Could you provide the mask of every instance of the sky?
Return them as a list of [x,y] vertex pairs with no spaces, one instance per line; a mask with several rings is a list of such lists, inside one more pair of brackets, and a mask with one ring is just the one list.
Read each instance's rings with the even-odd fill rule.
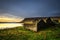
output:
[[46,16],[44,17],[55,16],[60,16],[60,0],[0,0],[0,14],[9,14],[22,17],[43,17]]

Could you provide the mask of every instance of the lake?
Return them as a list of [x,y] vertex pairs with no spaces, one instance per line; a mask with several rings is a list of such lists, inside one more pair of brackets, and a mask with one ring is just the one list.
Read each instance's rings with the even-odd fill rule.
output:
[[21,26],[22,28],[23,24],[24,23],[0,23],[0,29],[12,28]]

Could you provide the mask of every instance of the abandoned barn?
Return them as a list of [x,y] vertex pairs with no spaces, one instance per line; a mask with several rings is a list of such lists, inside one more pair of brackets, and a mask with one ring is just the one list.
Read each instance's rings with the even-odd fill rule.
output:
[[26,18],[22,21],[24,24],[24,28],[27,29],[31,30],[36,32],[42,29],[42,28],[46,28],[47,26],[47,24],[53,26],[55,25],[53,21],[57,21],[60,22],[60,18],[58,17],[36,17],[32,18]]

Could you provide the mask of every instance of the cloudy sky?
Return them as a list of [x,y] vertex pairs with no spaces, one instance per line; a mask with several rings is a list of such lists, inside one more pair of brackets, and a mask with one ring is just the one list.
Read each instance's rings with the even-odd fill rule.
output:
[[24,17],[36,17],[40,16],[38,17],[43,16],[60,16],[60,0],[0,0],[0,14],[7,14],[5,13],[10,14],[17,16]]

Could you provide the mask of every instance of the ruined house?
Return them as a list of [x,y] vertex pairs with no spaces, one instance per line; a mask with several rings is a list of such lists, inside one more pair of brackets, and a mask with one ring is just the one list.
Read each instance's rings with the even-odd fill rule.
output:
[[44,19],[38,17],[36,18],[25,18],[23,21],[25,30],[26,29],[30,29],[28,30],[36,31],[36,32],[40,30],[42,27],[47,27],[45,26],[46,18],[42,18]]
[[47,17],[46,24],[47,26],[52,27],[50,26],[55,26],[57,24],[52,20],[53,19],[49,17],[48,19]]
[[59,23],[60,19],[60,16],[59,18],[57,17],[34,17],[32,18],[26,18],[22,21],[24,24],[24,28],[27,29],[31,30],[36,32],[47,27],[48,27],[47,24],[53,26],[56,24],[52,21],[57,20]]
[[60,24],[60,17],[51,17],[51,20],[57,22],[59,22]]

